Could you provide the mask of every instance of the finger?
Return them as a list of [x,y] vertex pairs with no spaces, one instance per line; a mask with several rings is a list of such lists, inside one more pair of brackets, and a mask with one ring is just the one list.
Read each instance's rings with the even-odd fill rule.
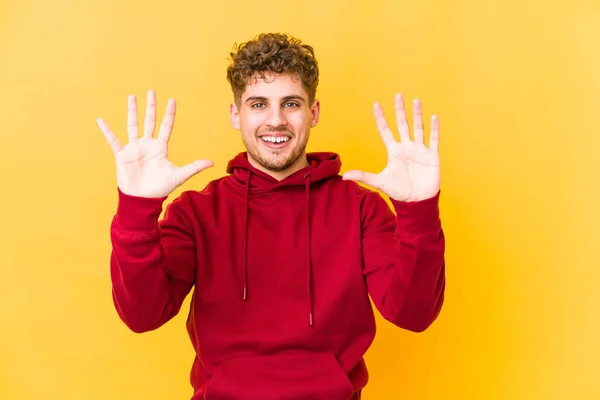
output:
[[145,117],[144,128],[144,138],[152,138],[155,129],[156,121],[156,96],[154,91],[149,90],[147,96],[147,101]]
[[440,122],[438,119],[437,115],[433,114],[431,117],[431,132],[429,135],[429,148],[434,151],[438,151],[440,139]]
[[430,141],[429,148],[432,150],[437,152],[439,147],[439,132],[440,126],[439,121],[437,115],[434,114],[431,118],[431,124]]
[[101,131],[104,135],[110,146],[114,154],[117,155],[121,151],[122,147],[121,143],[116,136],[109,127],[105,121],[101,118],[97,119],[97,123]]
[[424,132],[423,128],[422,107],[420,100],[416,99],[413,102],[413,114],[414,136],[414,142],[417,144],[423,144]]
[[158,134],[158,138],[163,140],[168,141],[173,128],[176,108],[176,103],[174,99],[170,99],[167,105],[165,116],[163,118]]
[[404,101],[402,96],[399,92],[395,97],[395,105],[397,126],[400,134],[401,141],[410,141],[410,133],[409,126],[407,120],[405,109]]
[[180,168],[178,172],[179,176],[178,177],[178,184],[181,185],[193,176],[202,171],[215,165],[211,160],[197,160]]
[[386,120],[382,109],[380,104],[376,102],[374,105],[374,115],[376,120],[377,128],[379,132],[386,147],[394,143],[395,141],[394,136],[388,125]]
[[357,170],[350,170],[342,175],[343,180],[351,180],[369,185],[375,188],[375,189],[379,189],[377,183],[377,175],[372,173],[365,172]]
[[138,113],[136,96],[131,94],[128,98],[128,118],[127,129],[128,133],[129,141],[134,141],[138,139]]

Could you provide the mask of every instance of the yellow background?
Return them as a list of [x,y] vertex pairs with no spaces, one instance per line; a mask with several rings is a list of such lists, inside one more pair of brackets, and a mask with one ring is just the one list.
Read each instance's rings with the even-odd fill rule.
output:
[[440,317],[426,333],[414,334],[392,327],[378,316],[379,333],[367,357],[371,378],[364,399],[600,399],[600,306],[598,241],[600,172],[597,166],[600,130],[600,4],[595,1],[490,1],[378,0],[363,2],[299,0],[294,2],[196,1],[1,0],[0,5],[0,169],[1,173],[0,310],[0,399],[188,399],[191,395],[188,377],[193,354],[184,327],[186,311],[158,331],[140,335],[129,332],[113,310],[109,273],[109,225],[117,204],[113,156],[94,121],[103,116],[124,141],[127,97],[132,92],[143,100],[148,88],[157,90],[160,114],[171,96],[178,101],[178,114],[170,147],[171,160],[180,165],[199,158],[212,158],[216,166],[191,180],[178,190],[199,188],[224,173],[226,162],[243,147],[238,133],[229,126],[228,109],[231,96],[225,77],[228,53],[234,42],[245,41],[261,31],[288,31],[314,46],[320,63],[322,114],[308,149],[339,151],[346,170],[358,168],[376,172],[385,165],[385,153],[372,117],[372,103],[378,99],[391,116],[394,91],[401,91],[407,99],[422,98],[426,115],[437,113],[441,121],[442,215],[447,237],[447,301]]

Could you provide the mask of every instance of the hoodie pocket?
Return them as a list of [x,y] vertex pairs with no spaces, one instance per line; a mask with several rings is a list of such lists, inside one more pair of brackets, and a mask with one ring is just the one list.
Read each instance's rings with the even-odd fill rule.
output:
[[215,371],[208,385],[204,400],[349,400],[353,397],[354,391],[352,384],[347,375],[334,354],[330,353],[295,353],[264,356],[257,356],[223,359]]

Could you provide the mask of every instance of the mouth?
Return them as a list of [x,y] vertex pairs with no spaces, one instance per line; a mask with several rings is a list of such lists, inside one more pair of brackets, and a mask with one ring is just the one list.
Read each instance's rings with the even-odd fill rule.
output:
[[282,149],[288,146],[291,141],[291,136],[284,134],[265,134],[259,137],[259,141],[263,143],[264,146],[270,149]]

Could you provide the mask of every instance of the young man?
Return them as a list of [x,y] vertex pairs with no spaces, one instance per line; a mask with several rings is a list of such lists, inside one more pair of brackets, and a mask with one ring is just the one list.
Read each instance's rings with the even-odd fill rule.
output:
[[[425,330],[435,320],[442,306],[445,286],[444,241],[438,210],[440,183],[437,118],[432,118],[429,148],[424,145],[421,105],[414,101],[414,134],[411,140],[401,95],[394,100],[401,141],[396,141],[379,105],[375,104],[376,123],[388,153],[388,166],[379,174],[351,171],[340,177],[341,159],[336,153],[305,153],[310,130],[318,123],[320,108],[316,95],[318,67],[311,47],[290,36],[267,33],[237,47],[227,74],[235,100],[230,109],[232,126],[240,131],[247,151],[234,157],[227,166],[228,175],[209,183],[204,190],[183,192],[167,207],[163,220],[158,219],[168,195],[190,177],[214,164],[204,159],[179,168],[167,160],[167,145],[175,115],[175,102],[170,100],[158,134],[154,139],[156,104],[154,92],[148,94],[144,132],[139,138],[135,97],[129,97],[129,142],[124,148],[102,119],[97,120],[117,159],[118,205],[111,229],[113,250],[110,261],[114,303],[119,316],[130,329],[139,333],[159,328],[178,313],[186,295],[193,291],[187,327],[196,355],[191,372],[194,399],[283,400],[287,399],[338,400],[358,399],[369,378],[363,357],[375,336],[375,322],[370,297],[381,315],[398,327],[417,332]],[[395,215],[378,193],[358,185],[355,181],[370,185],[390,198]]]

